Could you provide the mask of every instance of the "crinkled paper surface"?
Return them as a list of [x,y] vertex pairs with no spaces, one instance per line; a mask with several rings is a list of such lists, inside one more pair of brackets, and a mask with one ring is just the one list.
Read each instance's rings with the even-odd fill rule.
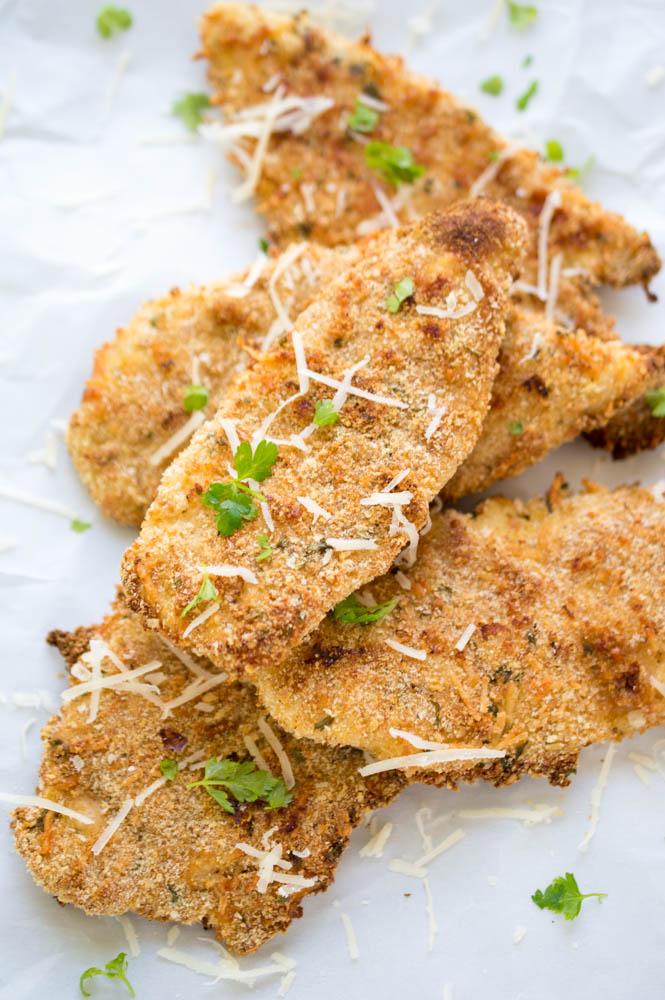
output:
[[[128,0],[135,25],[119,37],[104,42],[93,28],[97,5],[82,1],[0,0],[0,93],[15,86],[0,152],[0,397],[2,436],[0,483],[57,501],[94,527],[76,535],[65,518],[0,499],[0,549],[0,576],[2,643],[0,789],[33,792],[46,710],[14,706],[15,693],[45,691],[54,706],[64,685],[61,660],[43,641],[47,630],[100,621],[114,591],[121,553],[133,534],[104,521],[77,481],[58,431],[56,471],[30,461],[51,430],[76,407],[95,348],[127,320],[140,302],[173,286],[214,278],[253,260],[262,226],[249,205],[231,205],[227,192],[238,180],[217,149],[190,137],[169,109],[179,95],[204,89],[204,66],[189,59],[197,47],[195,17],[204,7],[195,0]],[[331,893],[305,902],[305,918],[274,944],[299,962],[289,996],[325,1000],[412,996],[464,1000],[491,992],[496,998],[626,997],[661,998],[665,982],[665,770],[635,772],[634,751],[652,755],[660,731],[618,748],[601,808],[601,823],[586,855],[576,849],[588,825],[590,797],[605,749],[587,750],[571,788],[565,791],[527,780],[504,791],[480,786],[455,793],[413,789],[379,818],[395,825],[382,859],[361,859],[357,852],[370,834],[358,830]],[[656,0],[551,0],[539,4],[538,26],[521,33],[509,30],[505,9],[489,39],[480,39],[491,1],[444,2],[379,0],[369,20],[380,48],[406,53],[412,65],[476,104],[492,124],[541,148],[548,137],[560,140],[571,165],[595,159],[586,190],[649,231],[661,254],[665,252],[665,86],[648,88],[646,73],[665,61],[665,8]],[[2,824],[0,857],[2,894],[0,1000],[77,996],[80,971],[109,960],[126,946],[120,923],[61,908],[33,884],[12,848],[10,831]],[[510,495],[531,496],[561,468],[574,485],[584,474],[611,483],[664,478],[663,451],[618,464],[576,442],[504,488]],[[245,984],[216,985],[156,957],[167,930],[132,917],[142,945],[141,957],[130,959],[130,977],[140,998],[245,994]],[[438,931],[429,954],[423,883],[387,870],[390,857],[418,858],[424,852],[413,817],[421,806],[435,845],[459,825],[468,835],[430,865],[429,881]],[[664,340],[665,301],[650,306],[639,288],[604,295],[625,340],[656,343]],[[573,924],[535,908],[529,895],[564,871],[574,871],[583,890],[609,893],[601,906],[591,899]],[[451,814],[459,809],[540,803],[557,804],[564,814],[528,830],[515,820],[461,819]],[[176,944],[214,961],[214,953],[197,929],[184,930]],[[350,915],[361,953],[357,962],[349,959],[341,913]],[[480,94],[478,82],[499,72],[507,84],[499,99]],[[524,115],[515,111],[515,98],[536,78],[540,89]],[[407,20],[416,17],[426,35],[409,50]],[[256,997],[277,996],[279,976],[257,983]],[[92,986],[99,996],[123,995],[120,983]],[[520,945],[512,943],[517,925],[527,928]],[[663,276],[652,287],[665,300]],[[267,953],[243,964],[265,963]]]

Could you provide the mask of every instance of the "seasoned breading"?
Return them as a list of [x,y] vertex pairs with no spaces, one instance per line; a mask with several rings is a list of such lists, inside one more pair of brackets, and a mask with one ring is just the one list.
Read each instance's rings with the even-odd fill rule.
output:
[[[232,116],[240,110],[284,97],[328,97],[335,104],[315,117],[308,128],[306,112],[296,124],[301,131],[281,131],[270,136],[256,189],[258,210],[267,217],[271,237],[282,242],[306,236],[322,243],[351,243],[371,225],[390,224],[378,197],[394,200],[392,211],[401,219],[443,208],[475,191],[474,186],[490,167],[493,174],[483,188],[489,196],[505,200],[528,220],[531,236],[527,280],[534,280],[537,263],[537,236],[539,216],[548,193],[558,190],[563,204],[555,213],[549,236],[549,255],[562,251],[564,267],[585,268],[593,280],[617,286],[639,282],[646,284],[660,267],[660,260],[647,235],[639,233],[618,216],[589,201],[560,168],[544,163],[537,153],[522,149],[509,150],[506,140],[486,125],[475,111],[452,97],[435,83],[407,70],[400,58],[380,55],[364,40],[353,43],[311,24],[304,11],[292,18],[247,4],[216,4],[201,19],[202,54],[208,61],[208,75],[218,103]],[[367,138],[405,147],[427,171],[411,185],[405,184],[398,191],[365,165],[364,152]],[[370,134],[354,132],[346,123],[362,93],[385,106]],[[235,139],[246,155],[254,149],[254,139]]]
[[[296,734],[334,744],[352,744],[381,759],[416,752],[405,738],[390,733],[391,728],[455,747],[488,747],[506,751],[505,758],[489,762],[453,764],[409,772],[412,778],[442,785],[481,776],[502,785],[524,774],[548,776],[553,783],[567,784],[581,748],[593,742],[622,738],[665,721],[665,541],[665,506],[647,490],[625,486],[612,492],[591,484],[579,496],[567,496],[559,477],[546,497],[524,502],[492,497],[471,516],[450,510],[434,516],[405,590],[391,573],[372,583],[366,595],[374,603],[399,597],[399,604],[380,622],[369,625],[344,624],[330,616],[284,664],[263,670],[256,678],[260,697],[280,723]],[[394,651],[386,642],[393,639],[424,655],[422,660]]]
[[[642,397],[619,412],[604,426],[590,431],[586,436],[592,445],[610,451],[614,459],[621,459],[658,446],[665,441],[665,418],[655,417],[646,398]],[[649,388],[654,391],[665,383],[662,371],[657,374]]]
[[289,258],[266,259],[259,277],[243,295],[242,287],[251,269],[223,280],[181,291],[175,288],[167,297],[144,303],[128,326],[96,352],[93,373],[86,385],[80,409],[71,418],[66,441],[81,478],[104,513],[122,523],[139,525],[155,494],[162,473],[188,439],[168,450],[168,442],[187,424],[191,416],[182,406],[186,389],[192,382],[206,386],[209,400],[201,415],[213,415],[234,374],[245,367],[249,351],[258,351],[276,317],[269,284],[277,269],[275,292],[294,316],[301,312],[320,283],[328,281],[355,252],[353,248],[337,252],[309,245],[301,249],[290,267],[280,270]]
[[[485,489],[495,481],[518,475],[557,447],[581,433],[603,428],[595,433],[606,435],[605,424],[627,404],[641,399],[646,390],[655,388],[665,378],[665,348],[643,349],[620,341],[591,337],[582,329],[572,330],[548,320],[528,304],[515,304],[506,322],[506,334],[499,357],[500,368],[494,384],[491,403],[475,448],[444,489],[443,497],[448,502]],[[624,423],[637,423],[632,409]]]
[[[268,812],[261,803],[243,804],[234,815],[224,812],[203,788],[187,789],[187,783],[203,777],[200,769],[185,769],[133,809],[101,852],[95,856],[90,847],[128,797],[135,797],[161,776],[160,760],[182,761],[199,750],[201,758],[250,759],[243,737],[252,736],[274,775],[281,775],[278,760],[256,725],[265,715],[250,687],[234,683],[220,685],[203,696],[205,713],[191,700],[163,720],[161,710],[137,694],[102,691],[97,719],[91,724],[86,723],[90,694],[70,702],[44,728],[39,794],[95,818],[90,826],[38,807],[18,808],[14,814],[15,844],[37,882],[62,903],[72,903],[95,915],[120,914],[130,909],[152,920],[204,923],[228,946],[241,954],[253,951],[301,914],[303,896],[329,886],[350,833],[367,812],[387,803],[404,787],[404,777],[393,775],[362,779],[358,772],[365,760],[360,752],[297,740],[271,724],[291,762],[295,778],[292,804]],[[160,695],[166,699],[177,696],[191,679],[188,670],[155,635],[146,631],[120,598],[101,626],[53,637],[69,661],[85,648],[85,638],[102,637],[128,667],[135,668],[154,659],[160,660]],[[258,860],[235,848],[238,841],[264,851],[264,835],[274,826],[271,844],[281,844],[289,873],[317,879],[313,886],[286,896],[279,894],[280,884],[271,883],[264,894],[257,891]],[[115,675],[115,667],[106,659],[103,670]],[[310,853],[299,858],[293,851]]]
[[[384,231],[362,248],[358,259],[302,313],[291,333],[294,346],[301,342],[309,373],[296,363],[290,343],[265,355],[236,380],[214,419],[195,435],[190,445],[168,468],[136,542],[124,555],[123,576],[131,606],[178,645],[190,648],[231,672],[251,671],[284,658],[317,624],[335,602],[389,567],[407,539],[426,522],[429,502],[474,446],[489,400],[507,304],[506,289],[523,253],[524,225],[509,209],[478,200],[401,230]],[[227,478],[235,430],[240,440],[260,441],[269,434],[282,444],[271,476],[262,483],[270,514],[224,538],[217,533],[215,513],[200,502],[212,482]],[[218,606],[209,605],[210,616],[192,629],[182,612],[201,588],[205,568],[221,565],[255,573],[255,583],[209,571],[219,591]],[[335,424],[318,428],[312,421],[318,399],[333,399],[333,387],[351,383],[367,396],[349,395]],[[400,492],[409,494],[397,525],[386,506],[363,506],[360,501],[385,488],[401,473]],[[396,283],[410,275],[415,292],[393,313],[385,305]],[[270,531],[273,554],[258,561],[257,532]],[[289,438],[311,430],[302,450],[289,445]],[[365,546],[360,551],[340,551],[340,539]],[[307,507],[313,501],[323,509],[320,524]],[[450,318],[419,314],[422,308],[446,313]],[[321,385],[320,377],[336,380],[330,389]]]

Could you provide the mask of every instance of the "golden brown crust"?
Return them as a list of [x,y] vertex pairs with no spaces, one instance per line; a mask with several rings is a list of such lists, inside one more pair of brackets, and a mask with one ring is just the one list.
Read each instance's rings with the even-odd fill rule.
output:
[[[266,529],[259,519],[223,539],[217,534],[214,513],[200,502],[210,483],[225,477],[231,455],[224,428],[226,417],[235,420],[239,438],[248,440],[279,405],[299,391],[292,347],[286,339],[236,379],[217,414],[167,470],[135,544],[125,554],[123,576],[131,606],[169,638],[236,674],[281,659],[308,634],[337,600],[387,568],[405,542],[402,534],[390,533],[391,514],[384,508],[359,505],[361,499],[384,487],[399,472],[411,470],[400,486],[414,495],[404,514],[417,528],[425,524],[428,503],[473,447],[489,400],[507,302],[505,292],[521,254],[524,225],[509,209],[476,200],[453,209],[450,220],[426,219],[407,229],[381,232],[361,249],[358,260],[332,282],[297,320],[294,332],[301,334],[309,367],[341,381],[346,371],[366,357],[369,363],[354,375],[354,385],[401,404],[402,408],[349,395],[336,424],[318,429],[307,440],[308,452],[281,445],[272,476],[263,483],[274,525],[272,558],[258,563],[256,533]],[[221,608],[187,637],[182,611],[200,589],[204,567],[222,563],[253,570],[259,582],[216,578]],[[307,391],[283,410],[268,432],[282,442],[308,427],[318,398],[332,398],[333,390],[313,381]],[[465,282],[471,268],[485,293],[470,314],[455,320],[419,315],[416,306],[441,308],[454,291],[460,307],[473,301]],[[407,274],[414,279],[415,295],[394,314],[384,304],[395,283]],[[377,549],[336,553],[325,562],[328,537],[370,540]],[[440,427],[428,443],[425,434],[432,417],[427,403],[431,395],[446,409]],[[305,495],[332,515],[321,528],[296,497]]]
[[[169,296],[144,303],[126,328],[119,329],[115,337],[96,352],[93,373],[87,382],[80,408],[71,417],[66,441],[81,478],[105,515],[123,523],[139,526],[157,490],[162,473],[186,442],[153,465],[151,459],[192,416],[183,409],[184,394],[197,368],[199,382],[208,389],[208,403],[203,412],[208,417],[215,412],[234,374],[246,366],[249,351],[259,348],[276,316],[267,285],[281,259],[266,260],[265,268],[247,295],[240,298],[233,295],[248,271],[208,285],[172,290]],[[306,305],[320,283],[326,283],[354,253],[353,248],[337,252],[309,245],[288,270],[291,290],[278,277],[275,289],[295,317]]]
[[[357,771],[365,761],[359,751],[326,748],[308,741],[298,741],[274,726],[293,766],[296,779],[293,802],[280,810],[265,811],[261,804],[247,804],[234,816],[224,812],[202,788],[187,790],[186,783],[202,777],[199,770],[187,771],[154,792],[141,806],[135,806],[108,844],[95,858],[90,847],[126,798],[135,796],[159,777],[161,759],[181,760],[198,749],[207,756],[248,758],[243,735],[253,735],[273,772],[280,773],[275,755],[257,730],[257,720],[264,715],[251,688],[237,683],[218,687],[202,697],[212,711],[202,712],[191,702],[177,709],[164,721],[160,710],[137,695],[102,691],[97,721],[86,724],[89,695],[69,703],[43,729],[44,755],[40,771],[39,794],[95,817],[94,826],[85,826],[66,817],[34,807],[16,809],[13,822],[16,846],[37,882],[62,903],[73,903],[92,915],[120,914],[130,909],[150,919],[188,923],[199,922],[213,929],[217,937],[240,954],[253,951],[301,914],[304,895],[325,889],[330,883],[350,832],[369,811],[389,802],[405,784],[399,775],[362,780]],[[156,636],[145,631],[120,597],[100,628],[79,630],[68,644],[65,633],[58,633],[59,646],[66,652],[79,645],[83,632],[104,638],[130,668],[157,658],[167,678],[159,683],[164,700],[177,695],[192,677]],[[285,898],[278,895],[278,885],[271,884],[264,895],[256,890],[258,861],[235,849],[237,841],[262,849],[262,835],[276,825],[274,841],[283,844],[283,857],[293,863],[291,872],[318,879],[314,887]],[[183,748],[176,751],[165,726],[187,740]],[[304,860],[290,854],[293,849],[311,852]],[[115,672],[107,660],[104,669]]]
[[[267,216],[272,238],[282,242],[305,236],[325,244],[352,243],[358,236],[358,226],[381,211],[373,188],[380,186],[390,198],[396,190],[364,165],[364,146],[347,129],[345,121],[363,90],[384,101],[390,108],[381,114],[370,138],[407,147],[428,171],[411,186],[400,189],[407,200],[405,211],[418,215],[444,208],[465,196],[492,161],[489,155],[506,148],[506,140],[487,126],[474,110],[461,104],[434,83],[406,69],[399,58],[379,54],[365,41],[351,42],[311,24],[304,13],[289,17],[249,5],[215,4],[201,19],[202,54],[208,61],[208,75],[218,103],[231,113],[271,98],[261,87],[277,74],[285,93],[303,96],[327,95],[335,100],[334,108],[317,118],[301,136],[283,132],[271,137],[257,189],[258,210]],[[563,252],[564,265],[585,268],[594,281],[619,286],[632,283],[647,283],[660,267],[660,260],[647,235],[639,233],[618,216],[589,201],[560,168],[544,163],[534,151],[519,150],[499,165],[499,171],[484,191],[491,197],[503,199],[526,217],[532,238],[529,281],[535,269],[538,220],[546,195],[558,188],[564,201],[551,226],[549,253]],[[309,210],[300,185],[312,184],[315,211]]]
[[[389,573],[368,588],[374,602],[400,597],[398,605],[380,624],[348,626],[329,617],[284,664],[262,671],[257,680],[260,696],[273,715],[293,733],[334,744],[352,744],[380,758],[416,752],[403,738],[390,735],[390,727],[454,746],[488,746],[507,751],[505,759],[487,763],[453,764],[411,773],[411,778],[445,785],[482,776],[499,784],[515,780],[520,774],[545,775],[560,785],[566,783],[580,750],[590,743],[627,736],[665,721],[665,698],[651,685],[650,676],[665,682],[665,506],[646,490],[626,486],[611,492],[587,483],[587,493],[567,497],[559,479],[545,498],[524,503],[497,497],[486,501],[473,516],[451,511],[433,517],[433,529],[422,539],[416,566],[408,572],[412,589],[403,590]],[[426,653],[424,661],[398,654],[386,644],[387,637]],[[476,626],[463,651],[455,647],[469,625]],[[324,727],[316,725],[324,716],[332,717]]]
[[[611,452],[614,459],[621,459],[658,446],[665,441],[665,419],[654,417],[650,405],[644,397],[633,402],[618,413],[605,425],[586,433],[587,440],[595,447],[599,447]],[[662,370],[656,375],[654,382],[647,388],[655,389],[663,384],[664,374]]]

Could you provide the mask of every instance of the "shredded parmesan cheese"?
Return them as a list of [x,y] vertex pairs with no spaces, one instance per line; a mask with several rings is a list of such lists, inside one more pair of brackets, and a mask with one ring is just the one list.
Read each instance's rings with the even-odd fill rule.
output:
[[487,818],[510,819],[524,822],[525,827],[532,826],[542,822],[550,823],[553,817],[563,815],[563,811],[556,806],[543,805],[537,805],[531,808],[494,807],[475,809],[464,809],[459,811],[458,816],[463,819],[480,819]]
[[416,312],[421,315],[430,316],[442,319],[459,319],[475,311],[477,307],[477,302],[473,300],[457,310],[448,309],[444,309],[437,307],[416,305]]
[[206,621],[219,610],[220,606],[219,602],[214,602],[194,619],[187,627],[183,633],[183,639],[187,638],[191,632]]
[[91,849],[93,854],[96,856],[101,852],[114,835],[134,805],[133,799],[127,798],[117,813],[102,832],[97,840],[93,845]]
[[551,321],[554,317],[558,296],[562,261],[563,257],[562,253],[558,253],[552,259],[550,264],[548,293],[545,308],[545,318]]
[[333,538],[327,537],[325,541],[329,548],[336,551],[377,550],[377,542],[366,539],[351,539]]
[[478,302],[484,297],[484,289],[472,270],[468,269],[465,276],[465,285],[471,293],[474,299]]
[[426,853],[415,862],[416,867],[423,868],[441,854],[447,851],[457,844],[467,834],[461,829],[457,829],[446,838],[439,844]]
[[38,508],[53,513],[57,514],[69,520],[73,520],[78,519],[79,514],[70,508],[56,501],[40,497],[33,496],[23,491],[7,485],[0,484],[0,498],[2,498]]
[[225,290],[227,295],[233,298],[243,298],[247,296],[261,275],[268,261],[267,255],[261,251],[255,259],[248,272],[244,280],[238,285],[229,285]]
[[374,493],[360,500],[359,502],[361,506],[399,506],[408,505],[413,498],[413,493],[409,491],[403,491],[395,493],[382,492],[380,493]]
[[400,858],[393,858],[389,863],[388,867],[391,871],[411,877],[421,879],[425,878],[427,874],[427,870],[418,867],[410,862]]
[[603,792],[607,784],[609,774],[616,748],[615,744],[609,742],[606,754],[601,768],[597,782],[592,792],[591,799],[591,814],[589,828],[584,836],[577,849],[585,853],[590,842],[594,836],[598,825],[600,813],[600,805]]
[[352,923],[350,917],[345,913],[340,913],[346,935],[348,949],[350,958],[353,962],[359,958],[359,953],[357,941]]
[[36,807],[64,815],[81,823],[86,824],[92,824],[93,820],[91,817],[46,798],[30,795],[24,795],[0,792],[0,801],[2,801],[25,807]]
[[205,420],[205,416],[203,410],[196,410],[191,415],[185,424],[161,445],[161,446],[149,459],[149,464],[154,467],[160,465],[163,460],[169,456],[186,441]]
[[428,394],[428,404],[427,411],[432,417],[425,431],[425,440],[429,441],[438,428],[447,409],[445,405],[437,407],[434,393]]
[[391,758],[373,762],[359,769],[359,773],[364,777],[389,770],[416,767],[427,767],[435,764],[459,761],[496,759],[505,757],[506,751],[482,747],[476,748],[464,748],[460,747],[441,750],[431,750],[399,757]]
[[257,724],[259,729],[264,736],[276,755],[278,759],[286,787],[290,790],[295,784],[295,780],[290,762],[278,738],[268,723],[264,718],[259,718]]
[[211,576],[228,578],[239,577],[248,583],[257,584],[258,580],[255,573],[247,568],[239,566],[227,564],[212,565],[207,567],[206,572]]
[[359,853],[360,857],[372,857],[381,858],[385,847],[393,829],[392,823],[386,822],[381,828],[373,830],[373,834],[369,841],[360,849]]
[[259,768],[270,773],[270,768],[265,759],[259,750],[255,741],[250,735],[244,735],[243,740],[248,751]]
[[128,916],[126,915],[119,915],[117,918],[124,932],[129,951],[132,957],[138,957],[141,950],[137,934]]
[[386,644],[396,651],[411,658],[423,661],[427,658],[427,654],[426,650],[419,649],[405,645],[395,640],[389,638],[384,640]]
[[476,628],[475,624],[472,623],[467,626],[455,646],[455,649],[460,652],[464,650]]
[[169,702],[163,704],[163,717],[169,716],[171,710],[196,698],[200,695],[223,683],[227,680],[227,675],[222,672],[218,674],[199,679],[185,688],[181,695]]
[[423,880],[423,887],[425,892],[426,904],[426,911],[428,927],[427,940],[427,946],[430,953],[433,949],[434,939],[438,929],[434,915],[432,895],[428,879],[425,877]]
[[[469,197],[474,198],[481,194],[489,183],[496,177],[501,166],[506,160],[514,155],[515,149],[511,146],[505,146],[499,153],[497,158],[489,163],[488,167],[484,170],[471,186],[469,192]],[[503,0],[498,1],[503,3]]]
[[305,496],[297,496],[296,498],[308,512],[313,515],[313,524],[320,517],[327,521],[331,519],[333,515],[327,511],[314,500]]
[[406,741],[419,750],[438,750],[449,749],[448,745],[440,742],[430,741],[424,739],[415,734],[391,727],[388,733],[395,738],[400,738]]
[[554,213],[562,204],[561,191],[557,188],[550,192],[545,199],[539,218],[538,231],[538,274],[537,283],[538,295],[543,302],[547,299],[548,251],[549,230]]

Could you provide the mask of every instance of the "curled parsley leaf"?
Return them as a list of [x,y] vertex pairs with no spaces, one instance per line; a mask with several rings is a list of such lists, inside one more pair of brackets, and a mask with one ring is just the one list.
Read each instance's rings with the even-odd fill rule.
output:
[[364,625],[380,621],[392,611],[398,602],[397,597],[380,604],[369,607],[361,605],[355,593],[335,605],[333,609],[333,618],[344,623]]
[[416,163],[410,150],[403,146],[394,146],[389,143],[375,140],[370,142],[365,146],[364,155],[367,166],[379,173],[383,178],[398,187],[401,182],[412,183],[428,169],[424,166]]
[[211,582],[207,573],[205,573],[202,585],[196,596],[190,601],[181,613],[181,617],[185,617],[189,612],[201,602],[213,600],[218,597],[218,592],[216,588]]
[[220,535],[227,537],[231,535],[246,521],[256,518],[258,511],[253,498],[263,502],[266,498],[260,493],[254,490],[241,481],[246,479],[262,482],[272,474],[272,468],[277,458],[277,447],[274,442],[261,440],[254,451],[248,441],[241,442],[235,452],[234,463],[238,478],[225,483],[219,482],[212,483],[201,497],[201,503],[217,511],[217,528]]
[[202,409],[207,405],[208,399],[208,391],[203,385],[189,385],[185,394],[183,403],[185,411],[190,412]]
[[273,466],[277,459],[277,446],[273,441],[261,440],[253,452],[250,442],[244,441],[240,443],[235,453],[234,460],[234,466],[238,474],[239,479],[244,480],[251,479],[261,482],[271,475]]
[[81,976],[79,982],[81,993],[88,998],[91,994],[84,988],[84,983],[89,979],[101,975],[111,979],[119,979],[126,985],[131,997],[134,998],[135,994],[134,990],[126,976],[128,964],[126,953],[120,952],[115,958],[105,964],[104,969],[92,967],[84,971]]
[[508,5],[509,21],[510,25],[518,30],[523,30],[533,25],[538,17],[538,11],[536,7],[532,5],[524,5],[509,1]]
[[543,891],[537,890],[531,897],[534,903],[541,909],[549,909],[554,912],[563,913],[566,920],[571,920],[579,915],[583,899],[597,897],[600,901],[608,895],[604,893],[597,893],[581,894],[573,873],[566,873],[565,876],[559,876],[553,879],[552,883]]
[[379,120],[379,115],[377,111],[364,104],[361,97],[356,97],[354,112],[348,118],[347,123],[350,128],[358,132],[365,133],[371,133]]
[[132,24],[132,17],[128,10],[123,8],[119,8],[111,4],[103,6],[96,19],[96,24],[99,34],[105,39],[109,38],[118,31],[123,30],[127,30]]
[[187,128],[191,131],[196,131],[198,127],[203,121],[202,111],[211,106],[210,98],[207,94],[201,93],[188,93],[180,100],[175,102],[172,107],[172,113],[182,119]]
[[521,435],[524,430],[522,421],[519,420],[515,421],[511,421],[509,424],[509,432],[513,435]]
[[225,758],[220,761],[213,757],[206,761],[204,778],[199,781],[188,784],[187,788],[204,787],[214,800],[227,812],[235,813],[234,804],[229,798],[229,794],[234,797],[235,803],[262,800],[266,802],[266,810],[280,808],[291,802],[293,797],[282,780],[273,776],[267,771],[257,769],[255,762],[251,760],[239,762]]
[[395,283],[394,288],[394,292],[386,301],[386,307],[390,313],[394,313],[398,312],[402,303],[414,294],[414,282],[410,277],[406,277]]
[[557,140],[553,139],[548,139],[545,147],[546,155],[546,160],[553,162],[561,162],[564,158],[564,153],[563,148]]
[[482,91],[492,96],[499,96],[502,92],[504,86],[502,77],[499,75],[495,75],[488,78],[480,84],[480,88]]
[[262,533],[257,536],[257,542],[259,546],[259,552],[256,556],[256,561],[262,561],[269,558],[273,555],[273,550],[267,535],[268,534]]
[[177,762],[173,760],[165,759],[160,762],[160,768],[162,775],[170,781],[173,781],[178,773],[179,767]]
[[332,399],[327,398],[317,401],[313,421],[316,426],[321,427],[332,425],[339,419],[339,413],[333,404]]
[[77,533],[82,533],[92,527],[91,523],[87,522],[77,519],[73,519],[70,524],[70,529]]
[[663,386],[653,391],[649,391],[644,395],[650,407],[652,416],[656,418],[665,418],[665,386]]

